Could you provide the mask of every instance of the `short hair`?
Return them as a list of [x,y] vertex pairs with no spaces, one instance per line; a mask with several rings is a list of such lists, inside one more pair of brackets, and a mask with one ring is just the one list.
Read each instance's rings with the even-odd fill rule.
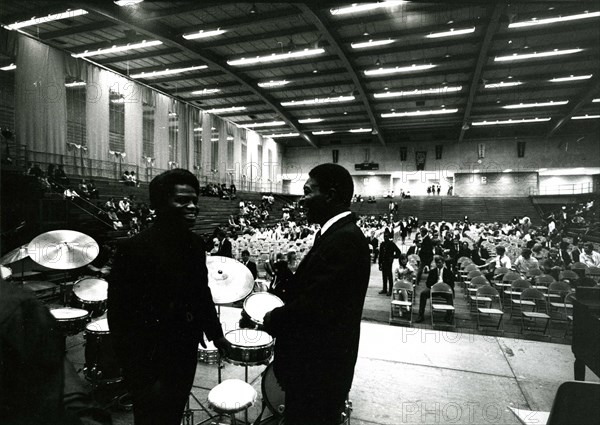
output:
[[435,262],[439,261],[437,260],[444,261],[444,257],[440,255],[434,255],[433,260],[434,258],[434,262]]
[[591,250],[594,250],[594,246],[593,242],[589,242],[584,244],[584,249],[587,248]]
[[530,258],[532,253],[532,250],[529,248],[524,248],[521,252],[521,256],[526,259]]
[[242,256],[246,255],[250,256],[250,254],[248,250],[246,249],[244,249],[241,253]]
[[353,181],[351,176],[347,169],[337,164],[329,163],[325,163],[314,167],[309,173],[309,177],[310,177],[317,181],[321,193],[325,193],[331,189],[335,189],[338,196],[339,201],[346,206],[350,206],[354,188]]
[[151,207],[158,210],[165,205],[169,196],[173,193],[175,185],[190,185],[198,196],[200,188],[197,178],[188,170],[178,168],[166,171],[155,177],[149,184],[149,194]]
[[497,246],[496,249],[496,253],[500,255],[504,255],[506,251],[505,247],[503,246]]

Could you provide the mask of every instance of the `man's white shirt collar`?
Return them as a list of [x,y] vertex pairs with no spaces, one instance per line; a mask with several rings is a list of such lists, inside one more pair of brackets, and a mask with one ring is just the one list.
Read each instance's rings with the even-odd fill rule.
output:
[[351,211],[345,211],[329,219],[321,228],[321,235],[323,235],[334,223],[347,216],[351,214]]

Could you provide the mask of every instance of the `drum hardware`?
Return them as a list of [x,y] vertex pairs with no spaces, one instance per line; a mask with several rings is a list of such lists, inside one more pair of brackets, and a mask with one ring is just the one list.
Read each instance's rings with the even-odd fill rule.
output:
[[66,352],[66,340],[67,336],[75,335],[81,332],[85,328],[86,324],[89,320],[89,311],[79,309],[66,307],[64,308],[58,308],[50,309],[50,312],[56,320],[56,328],[62,337],[62,345]]
[[119,364],[117,363],[107,319],[103,319],[87,324],[84,335],[85,341],[85,363],[83,371],[84,375],[92,384],[93,388],[97,388],[100,385],[105,385],[117,383],[123,381],[121,370]]

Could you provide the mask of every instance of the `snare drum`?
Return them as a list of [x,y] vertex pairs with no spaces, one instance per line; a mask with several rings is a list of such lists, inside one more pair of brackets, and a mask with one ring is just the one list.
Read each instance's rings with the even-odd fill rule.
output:
[[238,329],[226,333],[225,337],[231,344],[227,361],[233,364],[247,366],[253,366],[268,363],[272,357],[274,342],[273,338],[267,333],[263,331],[251,329]]
[[218,350],[215,346],[212,341],[205,341],[206,349],[199,344],[198,349],[198,362],[210,364],[214,364],[218,362],[218,354],[219,356]]
[[72,304],[76,307],[85,309],[91,313],[92,317],[96,317],[102,315],[106,310],[106,306],[108,283],[104,279],[98,278],[88,277],[78,280],[73,287],[73,295]]
[[85,329],[85,359],[84,374],[88,380],[95,382],[108,384],[119,382],[123,380],[120,367],[117,363],[107,319],[102,319],[88,324]]
[[266,313],[271,311],[276,308],[284,305],[283,301],[277,296],[267,292],[257,292],[250,295],[244,300],[243,309],[253,322],[259,324],[263,324],[263,319]]
[[64,308],[59,308],[51,309],[50,311],[57,321],[57,329],[63,336],[75,335],[82,331],[89,320],[90,313],[85,310],[74,308],[66,307]]

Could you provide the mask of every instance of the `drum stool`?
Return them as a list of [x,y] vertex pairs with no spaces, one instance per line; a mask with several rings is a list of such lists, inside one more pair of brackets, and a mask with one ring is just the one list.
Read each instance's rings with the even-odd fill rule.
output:
[[209,407],[220,415],[226,415],[230,417],[232,424],[237,424],[235,414],[242,411],[247,413],[247,409],[253,405],[257,396],[257,392],[250,384],[238,379],[227,379],[216,386],[209,392],[208,397]]

